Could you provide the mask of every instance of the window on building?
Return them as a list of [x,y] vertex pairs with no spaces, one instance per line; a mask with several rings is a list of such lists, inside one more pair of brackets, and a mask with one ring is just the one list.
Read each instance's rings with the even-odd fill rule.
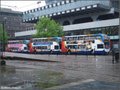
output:
[[79,18],[74,20],[73,23],[74,24],[76,24],[88,22],[92,22],[93,21],[91,17],[87,17],[83,18]]
[[119,9],[119,0],[111,0],[112,7]]
[[65,4],[65,1],[62,1],[61,4]]
[[57,5],[58,7],[60,4],[60,2],[58,2]]
[[66,0],[66,4],[70,2],[69,0]]
[[119,14],[115,13],[117,14],[107,14],[98,16],[97,20],[104,20],[117,18],[119,17]]
[[70,22],[67,20],[63,22],[63,26],[66,25],[70,25]]
[[53,7],[57,6],[55,5],[57,4],[53,4]]
[[50,4],[49,7],[50,8],[53,6]]

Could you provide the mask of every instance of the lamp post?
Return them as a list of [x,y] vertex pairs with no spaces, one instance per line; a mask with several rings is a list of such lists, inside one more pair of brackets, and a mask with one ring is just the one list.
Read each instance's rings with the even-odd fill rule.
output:
[[2,42],[1,46],[2,44],[2,49],[1,62],[0,61],[1,65],[6,65],[6,60],[5,62],[4,57],[5,45],[5,27],[6,19],[8,18],[4,17],[4,19],[2,23],[2,27],[3,29],[2,33],[3,31],[2,35],[3,33],[2,38],[1,42],[2,40],[1,44]]
[[119,12],[119,33],[118,31],[119,39],[119,45],[118,43],[119,47],[118,45],[119,51],[119,60],[120,58],[120,0],[119,3],[119,10],[118,8]]
[[5,26],[7,18],[8,17],[4,17],[3,30],[3,53],[5,50]]

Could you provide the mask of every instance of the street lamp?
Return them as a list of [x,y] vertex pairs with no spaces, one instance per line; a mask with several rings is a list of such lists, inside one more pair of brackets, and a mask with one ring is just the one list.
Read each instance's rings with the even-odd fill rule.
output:
[[119,37],[119,45],[118,43],[119,47],[118,46],[119,50],[119,60],[120,58],[120,0],[119,3],[119,10],[118,8],[119,12],[119,35],[118,33]]
[[2,54],[1,59],[2,59],[0,63],[2,64],[0,65],[6,65],[6,63],[4,59],[4,55],[5,47],[5,25],[7,17],[4,17],[4,21],[3,19],[2,24],[3,32],[2,30],[3,33],[2,38],[1,42],[2,40],[1,44],[2,42],[1,46],[2,44]]
[[3,28],[3,53],[5,50],[5,26],[7,18],[8,17],[4,17]]

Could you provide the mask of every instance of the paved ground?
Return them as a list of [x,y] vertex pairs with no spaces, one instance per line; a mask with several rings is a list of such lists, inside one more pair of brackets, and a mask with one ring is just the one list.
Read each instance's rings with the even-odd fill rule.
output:
[[78,82],[74,82],[69,84],[61,85],[63,86],[58,86],[46,89],[49,90],[120,90],[120,83],[105,82],[103,81],[96,81],[92,79],[89,79],[87,80],[82,81]]
[[[60,62],[44,62],[36,61],[12,60],[7,60],[7,64],[8,66],[7,68],[3,68],[7,70],[5,73],[2,67],[1,71],[2,69],[3,71],[0,75],[2,79],[2,86],[5,85],[10,85],[10,83],[14,85],[18,85],[14,83],[17,83],[18,81],[18,84],[27,82],[31,82],[26,84],[28,85],[24,85],[24,87],[31,87],[29,84],[38,81],[42,76],[42,81],[51,81],[51,77],[47,76],[48,72],[57,72],[60,74],[60,78],[55,79],[60,82],[56,82],[59,83],[60,87],[55,87],[50,90],[54,90],[95,90],[120,90],[120,63],[118,63],[112,64],[112,57],[110,56],[79,56],[61,55],[57,55],[59,56],[54,56],[54,59],[59,59]],[[83,81],[89,81],[89,82],[81,83],[81,82],[85,82]],[[75,83],[72,82],[80,82],[80,83],[75,84]],[[30,90],[30,89],[23,89],[26,90]],[[90,81],[88,80],[92,80],[94,81]],[[33,90],[35,90],[37,90],[37,87],[36,89]],[[51,55],[50,58],[52,58]],[[53,76],[52,79],[53,81]],[[59,74],[55,74],[57,75]],[[54,76],[56,77],[58,76]],[[32,90],[34,88],[31,89]]]

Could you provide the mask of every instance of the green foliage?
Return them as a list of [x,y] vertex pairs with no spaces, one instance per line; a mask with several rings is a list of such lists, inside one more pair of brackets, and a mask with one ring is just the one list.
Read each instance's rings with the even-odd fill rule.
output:
[[59,36],[63,36],[63,28],[60,24],[49,18],[45,17],[41,17],[39,21],[38,21],[36,25],[37,33],[33,36],[36,37],[52,37]]
[[[3,26],[4,25],[0,24],[0,41],[3,42],[4,40],[4,43],[7,43],[8,37],[7,32],[3,31]],[[3,34],[4,34],[5,35],[3,35]],[[3,37],[4,36],[4,39]]]

